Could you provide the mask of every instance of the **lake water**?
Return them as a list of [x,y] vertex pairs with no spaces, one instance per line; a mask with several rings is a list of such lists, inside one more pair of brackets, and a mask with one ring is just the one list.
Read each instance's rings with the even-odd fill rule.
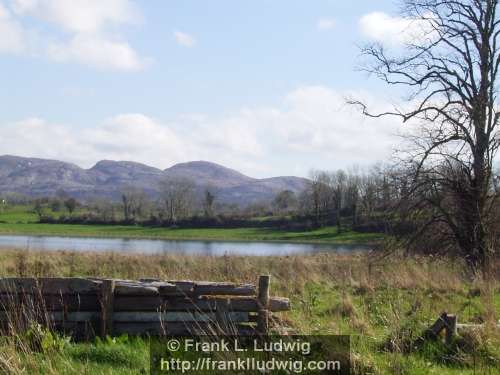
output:
[[226,255],[279,256],[299,254],[309,254],[329,252],[347,253],[368,251],[373,247],[365,245],[337,245],[270,242],[239,242],[217,241],[183,240],[160,240],[140,239],[106,238],[54,237],[50,236],[2,236],[0,238],[0,248],[11,248],[42,251],[62,250],[84,252],[115,252],[131,254],[176,254],[221,256]]

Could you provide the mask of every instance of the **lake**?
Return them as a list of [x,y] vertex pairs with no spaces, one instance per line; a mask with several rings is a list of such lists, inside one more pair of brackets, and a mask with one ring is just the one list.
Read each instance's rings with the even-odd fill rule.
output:
[[0,235],[0,248],[10,248],[43,251],[50,251],[61,250],[83,252],[116,252],[130,254],[175,254],[221,256],[226,255],[277,256],[331,252],[345,253],[370,251],[373,246],[363,245],[342,245],[274,242],[243,242],[188,240],[138,239],[73,237],[5,235]]

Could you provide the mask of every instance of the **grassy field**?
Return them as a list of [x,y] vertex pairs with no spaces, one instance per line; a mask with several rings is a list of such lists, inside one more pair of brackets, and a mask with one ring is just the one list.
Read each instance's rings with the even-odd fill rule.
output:
[[274,241],[349,244],[375,243],[383,237],[379,234],[369,233],[359,233],[350,231],[338,232],[336,227],[329,227],[308,231],[286,231],[273,228],[247,228],[225,229],[208,229],[156,228],[140,226],[92,225],[46,224],[37,223],[38,217],[25,206],[18,206],[5,209],[0,215],[0,234],[15,234],[104,237],[139,238],[170,239],[179,240],[186,239],[240,241]]
[[[421,375],[498,374],[500,367],[500,333],[491,328],[463,334],[450,346],[437,343],[430,344],[417,351],[407,354],[402,349],[408,342],[417,337],[443,311],[458,314],[460,322],[493,322],[500,314],[500,274],[495,275],[495,281],[487,284],[466,278],[461,265],[450,260],[396,257],[380,260],[361,255],[329,255],[273,257],[215,257],[151,256],[104,254],[42,253],[5,250],[0,253],[0,271],[1,275],[72,276],[101,276],[134,279],[142,277],[156,277],[164,279],[189,279],[221,281],[254,282],[259,274],[268,273],[272,275],[272,294],[292,298],[292,311],[277,315],[279,323],[301,334],[350,334],[352,341],[352,361],[355,368],[354,374],[400,374]],[[26,344],[27,338],[21,334],[18,338],[3,338],[0,344],[0,369],[7,369],[13,374],[145,374],[148,370],[148,342],[144,339],[124,337],[86,343],[76,343],[64,338],[50,336],[47,345],[36,351]]]

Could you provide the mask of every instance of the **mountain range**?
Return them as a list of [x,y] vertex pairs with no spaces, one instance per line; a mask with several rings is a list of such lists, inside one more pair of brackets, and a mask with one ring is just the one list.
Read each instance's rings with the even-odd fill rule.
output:
[[71,163],[54,160],[5,155],[0,157],[0,193],[18,193],[30,196],[55,196],[60,190],[80,200],[90,200],[96,198],[118,200],[123,190],[132,187],[145,191],[152,198],[159,197],[160,181],[179,178],[192,180],[199,192],[208,187],[215,192],[219,203],[243,205],[272,200],[280,191],[290,190],[298,194],[306,188],[307,179],[292,176],[261,179],[252,178],[232,169],[206,161],[195,161],[177,164],[164,170],[134,162],[102,160],[88,170]]

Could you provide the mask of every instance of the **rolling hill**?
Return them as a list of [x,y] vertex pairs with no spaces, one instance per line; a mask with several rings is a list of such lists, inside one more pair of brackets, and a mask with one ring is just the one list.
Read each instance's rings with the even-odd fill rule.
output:
[[54,196],[63,192],[81,200],[90,200],[96,198],[118,200],[122,191],[131,187],[145,191],[150,197],[155,198],[159,195],[160,181],[167,179],[187,179],[192,181],[200,193],[207,187],[215,192],[220,203],[244,205],[273,199],[276,194],[283,190],[290,190],[298,194],[306,187],[307,179],[292,176],[261,179],[252,178],[232,169],[206,161],[196,161],[178,164],[163,170],[135,162],[102,160],[89,169],[85,169],[70,163],[54,160],[5,155],[0,157],[0,193],[18,193],[30,196]]

